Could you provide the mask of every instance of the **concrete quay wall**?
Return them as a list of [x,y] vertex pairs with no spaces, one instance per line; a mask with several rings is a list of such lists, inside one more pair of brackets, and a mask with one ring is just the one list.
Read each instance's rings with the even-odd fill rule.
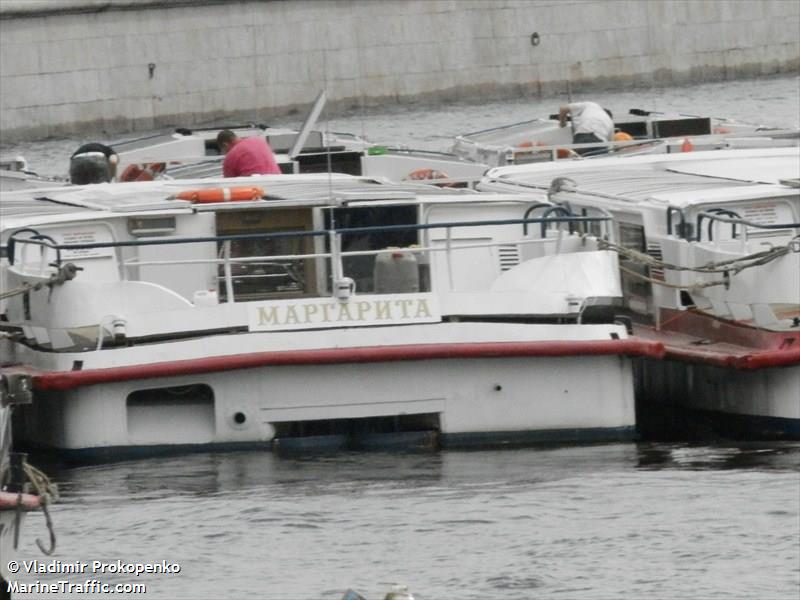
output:
[[559,94],[618,86],[686,83],[800,71],[800,1],[784,0],[229,0],[3,0],[0,9],[0,141],[106,134],[215,121],[249,120],[262,122],[307,107],[321,89],[328,89],[329,110],[340,112],[363,106],[425,100]]

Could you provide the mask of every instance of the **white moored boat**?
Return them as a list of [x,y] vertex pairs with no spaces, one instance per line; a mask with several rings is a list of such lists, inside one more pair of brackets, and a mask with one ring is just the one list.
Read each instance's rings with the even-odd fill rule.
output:
[[573,144],[571,127],[560,127],[557,115],[510,124],[456,136],[450,152],[464,159],[487,164],[493,167],[534,163],[565,159],[581,158],[574,150],[584,150],[583,158],[595,158],[609,155],[632,156],[645,154],[681,153],[689,150],[700,151],[723,149],[797,146],[800,141],[800,131],[796,127],[778,128],[720,118],[630,109],[629,113],[615,118],[616,140],[606,143]]
[[2,202],[5,292],[2,308],[10,341],[2,358],[8,370],[32,373],[36,400],[23,412],[19,440],[78,458],[116,457],[134,453],[265,445],[281,448],[327,445],[362,448],[399,442],[444,447],[632,438],[635,428],[631,356],[661,355],[660,343],[630,338],[624,326],[611,322],[621,296],[615,253],[598,249],[595,238],[571,239],[565,228],[593,224],[608,235],[606,217],[562,217],[550,204],[515,194],[488,194],[418,185],[385,185],[369,179],[333,174],[95,185],[4,194]]
[[489,172],[479,188],[485,190],[530,192],[539,188],[543,196],[561,204],[565,214],[612,216],[619,244],[605,246],[619,251],[625,306],[635,322],[636,335],[664,342],[667,361],[645,361],[642,380],[642,397],[648,402],[647,412],[670,406],[682,406],[703,415],[703,422],[724,435],[800,439],[800,153],[796,147],[602,159],[498,168]]
[[315,128],[326,101],[326,94],[321,91],[299,130],[271,127],[264,125],[248,125],[192,129],[180,128],[169,134],[157,134],[111,143],[118,154],[117,180],[122,181],[144,181],[158,178],[173,179],[194,179],[204,177],[222,177],[222,163],[224,158],[217,144],[217,134],[223,129],[230,129],[240,138],[263,136],[274,152],[276,161],[284,174],[298,174],[335,172],[359,176],[380,177],[395,181],[432,180],[450,185],[475,183],[488,170],[489,165],[450,153],[413,149],[375,144],[353,134],[327,132]]

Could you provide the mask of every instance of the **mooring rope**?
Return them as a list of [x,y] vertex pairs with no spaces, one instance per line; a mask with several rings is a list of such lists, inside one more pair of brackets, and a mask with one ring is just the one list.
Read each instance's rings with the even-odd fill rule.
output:
[[68,263],[59,268],[57,272],[51,274],[47,280],[40,281],[34,284],[28,283],[27,282],[16,288],[0,293],[0,300],[3,300],[32,291],[36,291],[45,287],[51,288],[55,285],[60,285],[70,280],[74,279],[81,267],[78,267],[72,263]]
[[765,265],[787,254],[793,250],[791,244],[773,247],[769,249],[733,259],[707,263],[696,267],[677,265],[663,261],[645,253],[597,238],[598,249],[611,250],[632,261],[654,269],[678,271],[686,271],[705,274],[722,274],[724,279],[689,285],[676,285],[641,274],[620,265],[620,270],[635,278],[666,287],[684,289],[699,289],[721,285],[730,285],[730,278],[747,269]]
[[[49,535],[50,548],[46,548],[38,538],[35,541],[40,550],[46,555],[52,555],[56,547],[56,537],[52,520],[47,505],[58,500],[58,487],[40,470],[25,461],[23,464],[23,468],[25,475],[36,494],[40,499],[41,507],[44,514]],[[18,503],[18,511],[21,504],[21,491]]]

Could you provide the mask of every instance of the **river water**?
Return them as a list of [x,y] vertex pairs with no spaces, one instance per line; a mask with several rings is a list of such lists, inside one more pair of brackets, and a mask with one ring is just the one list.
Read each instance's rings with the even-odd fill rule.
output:
[[[19,582],[144,583],[147,598],[245,598],[337,600],[351,587],[370,600],[382,597],[394,582],[407,585],[418,600],[455,599],[740,599],[796,600],[800,595],[800,444],[652,443],[548,447],[519,450],[406,454],[375,453],[283,458],[264,452],[194,455],[75,468],[43,465],[62,490],[62,499],[52,510],[59,544],[51,559],[41,555],[33,538],[47,539],[43,516],[33,513],[26,522],[18,558],[89,563],[84,575],[19,574]],[[414,105],[382,111],[374,109],[323,121],[331,131],[350,131],[372,139],[431,149],[446,149],[452,135],[552,113],[563,99],[548,98],[474,104]],[[596,93],[590,96],[618,113],[633,107],[727,117],[770,124],[798,126],[800,83],[795,76],[671,88]],[[42,174],[64,175],[68,155],[84,138],[3,146],[2,155],[22,154]],[[124,563],[178,563],[181,573],[140,575],[91,572],[92,560],[112,565]],[[21,597],[88,597],[84,594],[17,594]],[[273,125],[299,125],[288,119]]]
[[[350,132],[380,143],[402,144],[411,148],[445,151],[451,146],[453,137],[464,133],[549,115],[558,112],[559,105],[567,101],[566,97],[540,98],[536,97],[478,103],[465,101],[445,104],[409,104],[384,109],[372,107],[364,110],[354,108],[350,114],[327,117],[324,113],[319,122],[320,127],[333,132]],[[725,117],[742,121],[784,127],[797,127],[800,123],[800,79],[796,75],[759,79],[711,83],[689,87],[653,88],[596,92],[589,95],[572,94],[573,101],[588,100],[597,101],[620,117],[632,108],[707,116]],[[87,137],[0,145],[0,156],[5,159],[18,155],[24,156],[33,170],[47,176],[66,176],[70,154],[82,143],[89,141],[111,141],[122,138],[105,139],[88,133]],[[300,127],[304,114],[293,118],[265,119],[254,113],[250,121],[278,127]]]

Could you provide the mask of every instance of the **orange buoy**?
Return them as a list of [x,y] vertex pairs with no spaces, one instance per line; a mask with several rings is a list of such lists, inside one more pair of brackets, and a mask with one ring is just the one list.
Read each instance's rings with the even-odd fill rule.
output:
[[234,201],[248,201],[260,199],[264,196],[264,192],[262,188],[253,186],[239,186],[241,187],[217,188],[204,188],[192,190],[186,190],[175,195],[175,199],[188,200],[192,202],[201,204]]
[[689,138],[685,138],[681,146],[681,152],[689,152],[693,151],[693,146]]
[[621,131],[615,133],[613,137],[613,141],[632,141],[634,138],[629,134],[625,132]]

